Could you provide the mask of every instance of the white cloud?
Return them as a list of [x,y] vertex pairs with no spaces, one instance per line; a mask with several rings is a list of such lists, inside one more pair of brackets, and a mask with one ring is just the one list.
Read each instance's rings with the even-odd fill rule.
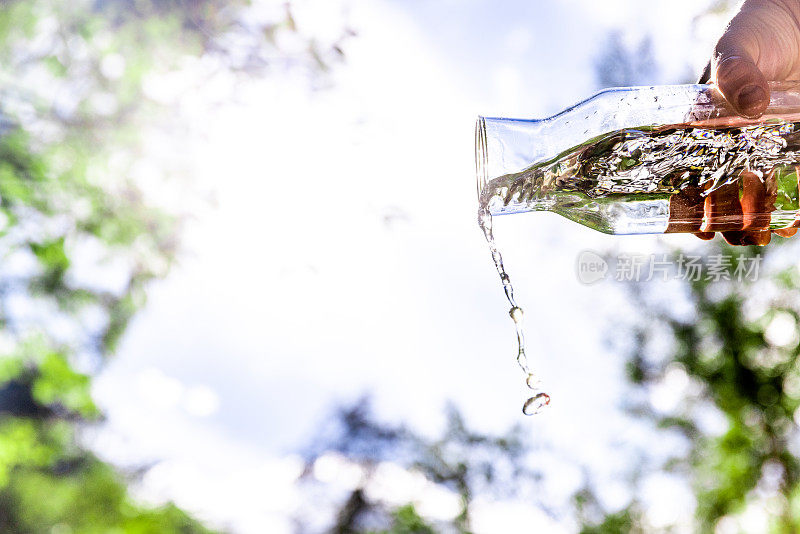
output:
[[[334,89],[312,93],[305,81],[287,77],[241,85],[236,101],[210,110],[203,102],[220,100],[235,82],[222,78],[178,103],[195,122],[183,159],[193,161],[196,181],[216,186],[218,210],[199,213],[185,236],[189,250],[167,280],[153,287],[147,309],[134,320],[118,355],[96,383],[96,393],[110,423],[94,442],[103,455],[122,464],[161,460],[142,483],[142,493],[154,499],[169,499],[237,532],[289,531],[288,515],[301,497],[292,490],[299,459],[281,455],[312,434],[334,403],[372,389],[380,417],[407,420],[427,434],[440,427],[444,399],[456,399],[472,427],[497,432],[518,421],[576,462],[589,462],[609,479],[623,471],[630,456],[611,442],[620,435],[634,445],[646,439],[617,412],[621,366],[602,348],[608,317],[617,317],[621,298],[602,288],[589,290],[575,280],[571,267],[579,250],[604,248],[614,241],[556,217],[542,214],[498,220],[498,237],[525,310],[532,357],[554,401],[541,418],[521,420],[519,413],[526,390],[514,359],[514,337],[499,284],[475,221],[472,132],[475,115],[500,110],[524,114],[566,104],[592,92],[586,46],[572,42],[545,51],[536,39],[565,21],[533,20],[504,36],[506,27],[466,27],[467,34],[482,37],[451,53],[435,45],[438,32],[424,30],[411,7],[385,2],[353,2],[350,21],[360,34],[348,46],[346,63],[334,71]],[[416,498],[427,517],[449,518],[454,512],[454,495],[393,464],[384,464],[369,491],[374,497],[398,504]],[[481,503],[475,513],[477,532],[561,528],[527,503]],[[341,459],[323,457],[313,469],[320,479],[352,488],[361,474]],[[181,76],[147,80],[148,94],[168,102],[181,92]],[[592,3],[582,2],[584,25],[605,14]],[[328,24],[310,8],[297,14],[302,24]],[[633,238],[625,246],[652,246],[652,238]],[[531,50],[506,62],[503,49]],[[475,62],[474,71],[459,70],[465,57]],[[551,64],[558,63],[558,83],[552,83]],[[385,225],[386,213],[403,224]],[[680,23],[685,14],[662,22]],[[142,175],[158,173],[144,165]]]

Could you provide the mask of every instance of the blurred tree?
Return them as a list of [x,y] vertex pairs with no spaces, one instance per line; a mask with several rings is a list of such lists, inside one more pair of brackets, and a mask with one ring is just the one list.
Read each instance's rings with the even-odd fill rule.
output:
[[[396,534],[448,531],[470,532],[472,503],[477,496],[499,498],[523,497],[533,505],[546,508],[537,497],[541,476],[539,472],[528,467],[527,456],[536,447],[524,439],[521,427],[514,427],[502,436],[485,435],[469,429],[457,409],[449,405],[446,411],[446,425],[440,437],[428,438],[413,432],[405,426],[390,426],[377,421],[372,413],[369,398],[363,398],[352,405],[341,408],[319,435],[305,453],[307,467],[303,478],[306,484],[314,485],[314,464],[323,456],[333,454],[358,467],[363,474],[360,482],[334,505],[337,510],[331,533],[372,532]],[[397,507],[368,497],[380,462],[390,462],[411,473],[423,476],[425,480],[449,491],[459,498],[459,510],[452,523],[428,523],[419,516],[413,503]],[[300,531],[305,531],[301,520]]]
[[0,393],[0,531],[36,534],[43,532],[78,532],[95,533],[120,532],[143,533],[172,532],[195,533],[208,532],[204,527],[171,504],[154,509],[145,508],[132,501],[127,494],[126,481],[112,468],[78,445],[76,422],[97,420],[98,414],[89,393],[90,378],[71,369],[64,355],[38,343],[28,343],[20,349],[20,355],[3,358],[0,373],[6,384]]
[[737,0],[715,0],[707,7],[705,11],[697,16],[695,20],[697,20],[703,17],[711,15],[718,15],[726,17],[730,17],[732,13],[741,2]]
[[[749,516],[747,528],[765,532],[800,532],[800,433],[796,422],[800,417],[800,375],[797,362],[800,349],[800,270],[795,260],[798,247],[789,243],[743,252],[716,241],[706,251],[708,262],[719,255],[734,259],[732,268],[745,262],[762,266],[757,275],[712,281],[706,278],[686,282],[683,293],[687,301],[678,306],[675,299],[664,302],[659,285],[634,285],[631,292],[640,322],[632,327],[636,341],[628,363],[628,377],[639,394],[631,393],[630,413],[651,422],[662,433],[681,436],[686,445],[664,461],[650,466],[641,476],[661,471],[687,477],[696,496],[696,530],[706,532],[727,524],[727,531],[747,531],[738,521],[746,511],[760,510],[758,514]],[[675,407],[667,408],[653,403],[649,392],[675,384],[688,379],[687,393]],[[628,518],[626,532],[646,526],[646,515]],[[676,263],[681,253],[675,252]]]
[[323,43],[304,33],[289,3],[269,6],[244,0],[74,0],[10,0],[0,3],[0,168],[0,461],[0,531],[9,532],[201,532],[205,529],[173,506],[149,511],[134,504],[127,494],[125,479],[82,447],[79,438],[81,427],[100,418],[89,393],[90,376],[114,350],[130,319],[143,302],[148,281],[164,275],[175,257],[181,213],[171,211],[135,180],[134,169],[142,155],[140,133],[171,112],[150,86],[172,73],[184,73],[188,57],[205,66],[204,74],[268,74],[271,69],[292,67],[318,72],[342,57],[341,41],[351,33],[343,27],[341,39]]
[[622,32],[616,31],[610,33],[603,48],[603,52],[595,60],[595,74],[599,88],[634,86],[645,83],[652,84],[658,69],[654,58],[651,38],[648,36],[642,39],[638,45],[632,49],[625,45]]
[[[644,460],[633,483],[635,499],[621,511],[604,510],[596,496],[600,489],[588,486],[575,495],[576,512],[585,533],[652,532],[646,509],[636,496],[636,485],[645,477],[658,473],[680,476],[691,484],[696,502],[693,530],[701,532],[800,532],[800,387],[797,358],[800,351],[800,272],[796,263],[797,245],[777,239],[768,247],[746,249],[744,258],[755,258],[762,267],[757,280],[738,277],[713,281],[702,278],[665,291],[674,297],[665,301],[663,283],[635,284],[630,287],[633,306],[640,321],[630,326],[630,339],[634,339],[626,369],[632,387],[627,408],[633,416],[650,423],[665,439],[679,436],[683,443],[670,458]],[[645,54],[627,52],[617,36],[611,35],[607,51],[598,59],[597,70],[600,85],[652,83],[635,75]],[[685,395],[676,406],[668,409],[653,402],[652,391],[673,387],[686,378]],[[742,250],[732,248],[717,240],[704,247],[706,261],[720,255],[738,260]],[[736,2],[718,0],[694,21],[710,16],[730,16]],[[674,249],[673,256],[676,263],[684,252]],[[797,181],[794,173],[787,178]]]

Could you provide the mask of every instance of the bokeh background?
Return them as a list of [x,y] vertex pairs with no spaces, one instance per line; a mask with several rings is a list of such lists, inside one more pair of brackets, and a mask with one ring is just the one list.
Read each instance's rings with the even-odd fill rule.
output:
[[730,1],[304,0],[78,0],[25,0],[0,3],[0,224],[0,322],[0,531],[29,533],[139,532],[504,532],[796,532],[800,527],[798,320],[800,273],[792,240],[734,252],[763,258],[758,280],[580,284],[575,261],[584,249],[605,255],[734,253],[718,240],[707,244],[686,236],[607,237],[548,213],[497,219],[496,234],[523,308],[532,361],[554,401],[543,414],[528,418],[519,412],[527,392],[515,361],[516,341],[496,273],[477,225],[472,143],[475,116],[548,117],[606,86],[690,83],[698,77],[735,6]]

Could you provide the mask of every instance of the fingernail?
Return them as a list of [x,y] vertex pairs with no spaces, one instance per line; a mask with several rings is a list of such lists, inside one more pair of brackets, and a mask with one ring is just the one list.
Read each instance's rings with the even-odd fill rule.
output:
[[757,246],[764,246],[769,244],[771,235],[769,231],[763,232],[747,232],[743,237],[740,244],[742,245]]
[[756,117],[763,112],[764,103],[767,98],[767,94],[760,86],[754,85],[749,85],[741,89],[737,97],[737,105],[742,114],[748,117]]
[[727,231],[723,232],[723,236],[726,242],[732,245],[737,246],[750,244],[746,242],[747,236],[746,232],[738,231]]
[[694,232],[694,235],[702,240],[710,240],[714,238],[716,233],[712,232]]

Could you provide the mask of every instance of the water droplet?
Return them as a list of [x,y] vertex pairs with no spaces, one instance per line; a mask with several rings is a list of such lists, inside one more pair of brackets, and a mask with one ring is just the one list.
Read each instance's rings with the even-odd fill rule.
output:
[[539,414],[550,402],[550,396],[547,394],[542,392],[528,399],[523,406],[522,410],[524,414],[529,416]]
[[530,390],[537,390],[541,384],[541,382],[534,374],[529,373],[526,378],[526,384]]
[[515,306],[509,310],[509,314],[512,319],[515,323],[521,323],[523,319],[524,313],[521,308]]
[[527,356],[524,349],[520,349],[517,356],[517,362],[520,367],[527,375],[531,374],[529,368]]

